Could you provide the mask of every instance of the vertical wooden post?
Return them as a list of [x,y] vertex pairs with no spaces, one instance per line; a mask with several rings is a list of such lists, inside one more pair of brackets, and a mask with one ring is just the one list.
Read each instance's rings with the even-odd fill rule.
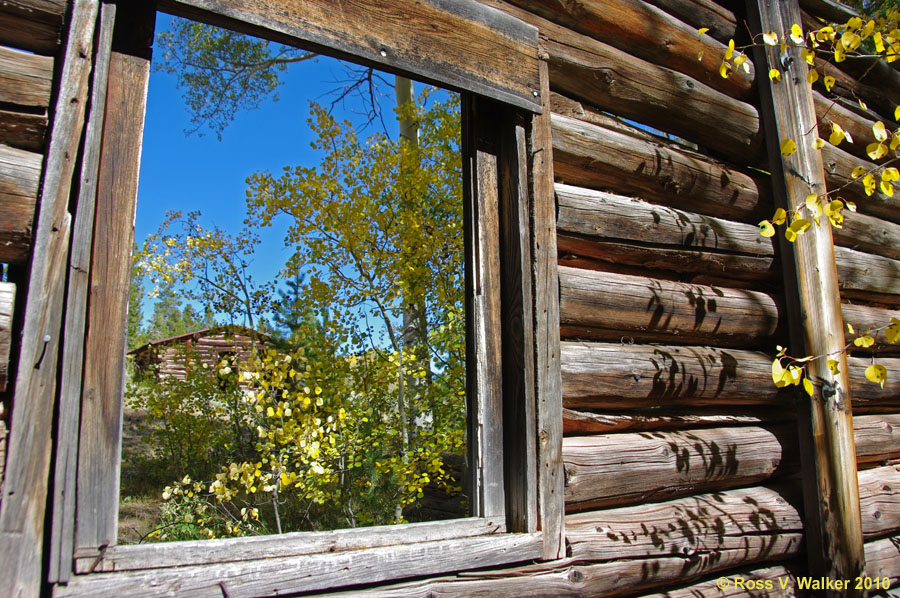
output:
[[25,303],[25,315],[15,388],[2,502],[0,506],[0,560],[3,570],[0,580],[0,596],[18,597],[40,596],[45,514],[52,445],[51,435],[58,373],[57,369],[71,217],[68,208],[73,175],[81,137],[92,62],[93,40],[98,8],[98,0],[79,0],[73,4],[62,65],[58,95],[44,173]]
[[[837,360],[839,373],[833,375],[824,358],[810,362],[808,375],[814,383],[814,396],[803,402],[799,413],[808,553],[811,575],[853,580],[865,571],[855,453],[846,359],[841,351],[845,342],[831,228],[828,219],[823,219],[790,245],[780,234],[791,328],[791,345],[793,354],[826,355]],[[757,47],[755,54],[767,145],[770,157],[776,202],[789,212],[802,208],[809,193],[823,194],[826,190],[821,154],[813,147],[817,132],[812,93],[806,79],[807,68],[798,48],[789,48],[782,54],[778,46]],[[802,21],[797,0],[748,0],[748,14],[753,33],[773,31],[783,34]],[[787,138],[794,140],[798,149],[790,156],[782,157],[780,143]],[[783,72],[781,81],[773,82],[765,75],[772,66]]]

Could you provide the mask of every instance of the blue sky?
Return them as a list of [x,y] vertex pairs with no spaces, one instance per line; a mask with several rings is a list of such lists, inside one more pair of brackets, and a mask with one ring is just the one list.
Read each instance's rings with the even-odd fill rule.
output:
[[[284,166],[313,165],[320,159],[309,147],[314,135],[307,125],[310,99],[328,106],[333,98],[330,94],[348,76],[338,60],[323,57],[293,65],[282,78],[284,84],[278,89],[279,101],[266,101],[260,109],[240,112],[223,133],[221,142],[215,133],[207,130],[205,136],[184,133],[192,125],[174,75],[151,71],[142,153],[135,236],[139,246],[148,234],[156,231],[168,210],[202,211],[201,224],[234,233],[241,229],[245,215],[246,178],[259,170],[280,171]],[[282,244],[287,222],[283,222],[261,235],[263,240],[252,268],[254,279],[272,280],[292,252]],[[339,117],[352,119],[359,106],[350,101],[335,111]],[[156,31],[165,31],[172,17],[159,13]],[[389,88],[384,108],[393,109],[393,93]],[[143,311],[147,318],[152,310],[148,305]],[[393,120],[386,117],[385,122],[390,126]],[[371,132],[378,131],[373,124]]]

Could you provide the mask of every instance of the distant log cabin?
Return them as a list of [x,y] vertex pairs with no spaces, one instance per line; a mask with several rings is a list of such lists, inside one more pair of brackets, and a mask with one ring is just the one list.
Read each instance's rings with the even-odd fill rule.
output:
[[272,341],[269,335],[243,327],[230,325],[211,327],[149,342],[129,352],[132,357],[136,372],[145,375],[154,375],[159,379],[174,377],[182,381],[186,378],[187,368],[195,361],[192,367],[202,367],[202,363],[212,367],[223,357],[232,356],[238,364],[249,362],[254,349],[264,348]]

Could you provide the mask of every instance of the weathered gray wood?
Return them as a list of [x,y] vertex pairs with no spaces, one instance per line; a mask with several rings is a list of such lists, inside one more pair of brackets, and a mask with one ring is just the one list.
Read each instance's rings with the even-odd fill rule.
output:
[[0,145],[0,262],[22,264],[27,261],[31,247],[35,208],[43,158],[41,154]]
[[553,89],[583,100],[594,106],[704,145],[743,162],[748,154],[758,155],[761,149],[758,116],[755,108],[687,75],[633,56],[617,48],[586,36],[498,0],[493,0],[492,5],[538,27],[544,40],[542,46],[549,55],[548,61]]
[[64,329],[64,343],[62,355],[52,509],[50,553],[48,579],[50,583],[67,582],[73,569],[78,436],[81,411],[81,397],[88,286],[91,272],[91,259],[98,171],[106,99],[109,59],[116,5],[104,4],[101,9],[95,64],[92,80],[91,107],[87,120],[81,165],[79,193],[73,227],[71,251],[68,270],[68,282]]
[[114,52],[110,55],[105,118],[97,178],[97,188],[85,343],[80,435],[78,451],[75,550],[115,545],[117,538],[122,395],[124,382],[124,345],[140,155],[149,68],[149,60]]
[[297,532],[277,535],[136,545],[112,546],[102,554],[98,551],[81,551],[76,554],[77,573],[126,571],[280,558],[349,551],[388,546],[464,538],[505,532],[505,521],[496,519],[467,518],[454,520],[384,526],[364,529],[347,529],[324,532]]
[[563,408],[563,427],[567,435],[601,434],[610,432],[675,430],[696,427],[719,427],[731,425],[759,425],[792,419],[793,414],[787,410],[781,409],[759,410],[729,410],[725,413],[721,413],[722,409],[708,412],[702,411],[685,412],[685,411],[648,412],[628,413],[630,412],[598,413]]
[[[818,124],[819,137],[827,140],[832,132],[832,123],[838,124],[850,135],[850,139],[845,139],[839,147],[857,157],[868,161],[866,146],[874,141],[872,126],[876,121],[862,116],[856,112],[843,106],[836,100],[830,99],[817,92],[813,94]],[[891,131],[896,127],[896,123],[889,121],[884,123]]]
[[56,53],[60,42],[60,33],[66,6],[65,0],[4,0],[0,5],[0,44],[51,56]]
[[48,120],[46,116],[22,113],[5,110],[0,110],[0,143],[17,148],[40,153],[44,151],[46,129]]
[[[771,379],[771,363],[774,356],[763,352],[705,347],[608,343],[566,342],[562,344],[562,377],[564,406],[575,409],[618,409],[715,405],[784,405],[789,391],[776,388]],[[848,359],[853,406],[900,405],[900,380],[890,376],[883,388],[866,380],[864,370],[872,361],[866,358],[852,357]],[[880,358],[879,362],[891,371],[900,371],[900,358]]]
[[712,344],[720,346],[751,345],[768,341],[775,333],[779,320],[778,302],[767,294],[746,290],[686,284],[615,273],[604,273],[561,266],[559,270],[560,282],[560,319],[564,336],[617,340],[624,336],[640,339]]
[[621,194],[632,194],[643,199],[705,214],[738,220],[753,221],[770,210],[761,183],[747,175],[694,153],[663,147],[571,118],[554,114],[552,118],[553,130],[554,172],[557,179],[570,184],[612,190]]
[[532,158],[533,224],[532,248],[534,279],[534,322],[535,384],[537,412],[538,458],[538,496],[545,561],[564,557],[564,478],[561,455],[562,441],[560,358],[558,276],[556,258],[556,207],[553,188],[553,154],[550,118],[549,74],[546,62],[540,64],[541,94],[543,105],[542,114],[533,118],[529,148]]
[[856,454],[857,460],[861,463],[877,463],[900,457],[900,415],[889,414],[856,416],[853,420],[854,435],[857,443]]
[[468,159],[464,165],[464,187],[466,191],[466,248],[468,265],[466,274],[467,328],[467,352],[468,446],[472,479],[471,514],[484,517],[500,517],[505,511],[503,461],[502,328],[500,312],[500,266],[498,149],[493,127],[498,117],[495,106],[488,101],[472,97],[467,104],[463,117]]
[[45,108],[49,106],[53,71],[53,58],[0,46],[0,102],[24,106]]
[[833,228],[834,244],[895,259],[900,259],[900,225],[880,219],[876,217],[858,213],[846,215],[842,228]]
[[681,22],[658,8],[640,0],[579,0],[564,2],[557,0],[513,0],[514,4],[559,24],[609,44],[641,59],[668,67],[688,75],[714,88],[736,97],[749,96],[754,76],[753,68],[747,73],[740,69],[727,79],[721,77],[718,71],[725,48],[723,44],[709,36],[700,36],[695,28]]
[[865,574],[870,577],[888,577],[894,585],[900,578],[900,535],[896,535],[864,544],[866,565]]
[[[864,568],[855,454],[846,357],[842,350],[844,343],[840,299],[831,227],[826,218],[791,244],[781,237],[784,276],[789,314],[791,346],[809,355],[834,355],[839,364],[837,374],[822,360],[809,361],[808,376],[816,382],[812,396],[804,399],[799,417],[810,574],[850,580],[861,574]],[[817,137],[815,108],[810,86],[801,74],[790,73],[776,85],[767,77],[759,77],[762,115],[770,160],[776,205],[792,212],[802,207],[809,192],[824,193],[826,188],[822,157],[812,146]],[[747,0],[751,32],[787,31],[802,18],[797,1]],[[784,64],[778,47],[757,47],[754,54],[757,64]],[[779,152],[782,139],[795,140],[798,151],[786,158]],[[798,66],[804,64],[798,47],[788,47],[786,56]]]
[[[875,163],[857,158],[842,149],[826,143],[822,150],[822,154],[826,183],[829,190],[839,190],[837,197],[855,202],[858,208],[859,212],[878,217],[891,222],[900,223],[900,196],[887,197],[878,188],[872,196],[866,196],[861,177],[855,180],[851,178],[851,173],[856,166],[862,166],[869,170],[875,169]],[[847,214],[845,221],[855,215]]]
[[531,239],[531,194],[529,190],[528,168],[529,156],[526,145],[524,120],[520,114],[507,113],[497,129],[501,132],[500,147],[500,193],[499,197],[502,289],[501,300],[502,304],[503,421],[509,432],[504,434],[504,469],[508,526],[512,532],[535,532],[538,527],[536,444],[534,321]]
[[[15,302],[16,286],[12,283],[0,281],[0,394],[6,389],[8,374],[9,359],[12,336],[12,324]],[[0,481],[2,481],[2,475],[0,475]]]
[[887,466],[861,471],[858,474],[862,521],[864,537],[869,541],[887,534],[896,534],[900,529],[900,468],[896,466]]
[[[582,102],[556,92],[551,92],[550,104],[553,113],[569,117],[628,135],[644,141],[672,147],[676,149],[686,149],[688,146],[636,127],[629,124],[624,120],[601,111],[587,102]],[[697,149],[692,147],[688,149]]]
[[837,0],[800,0],[800,7],[818,17],[831,21],[843,23],[858,14],[853,8]]
[[[643,595],[639,598],[756,598],[764,594],[767,598],[792,598],[799,595],[797,591],[797,578],[795,572],[781,565],[770,567],[737,571],[730,571],[726,577],[732,582],[727,588],[720,588],[717,584],[718,578],[705,580],[695,584],[674,589],[667,589],[663,592]],[[745,580],[770,580],[772,590],[767,587],[758,590],[756,585],[751,589],[747,583],[741,585],[732,583],[737,577],[741,577]]]
[[566,470],[566,509],[572,511],[588,508],[641,503],[685,494],[744,486],[772,477],[779,466],[795,452],[793,425],[761,427],[729,427],[670,432],[607,434],[564,438],[563,457]]
[[[884,85],[883,82],[869,76],[861,80],[856,79],[839,66],[822,58],[817,57],[814,62],[814,66],[821,76],[814,85],[815,89],[827,95],[836,95],[844,98],[850,102],[857,103],[859,99],[863,100],[870,109],[889,118],[893,115],[894,107],[900,103],[900,88],[892,85]],[[833,77],[836,81],[829,92],[824,86],[824,80],[826,76]]]
[[463,570],[531,560],[541,557],[542,551],[540,534],[508,534],[433,541],[305,556],[301,558],[285,557],[230,563],[115,573],[103,573],[73,577],[67,585],[55,585],[53,597],[64,598],[77,596],[116,597],[124,595],[139,595],[146,598],[189,596],[199,598],[239,598],[313,591]]
[[763,486],[757,486],[679,498],[663,502],[572,514],[565,518],[571,558],[587,562],[598,562],[623,559],[635,559],[680,555],[687,564],[701,556],[747,548],[749,565],[752,561],[751,553],[762,560],[780,560],[798,553],[803,533],[803,524],[799,508],[800,492],[792,493],[787,487],[775,489]]
[[[851,339],[868,330],[882,327],[890,323],[890,318],[897,316],[896,310],[864,305],[846,303],[841,306],[842,314],[845,325],[849,324],[854,328],[855,334],[847,336]],[[881,354],[896,354],[898,349],[897,345],[888,344],[883,334],[878,334],[875,338],[875,343],[870,351],[865,351],[866,355],[873,350]],[[864,354],[861,350],[859,354]]]
[[54,408],[65,274],[68,253],[70,216],[67,210],[72,179],[83,122],[92,54],[92,44],[98,4],[95,0],[77,0],[72,8],[71,29],[62,63],[59,91],[43,183],[36,229],[35,245],[24,309],[24,320],[10,433],[6,475],[0,507],[0,562],[4,563],[4,575],[0,576],[0,595],[22,597],[39,595],[41,591],[41,571],[49,466],[52,447],[51,431]]
[[176,11],[192,18],[320,51],[411,74],[422,80],[461,90],[472,91],[529,110],[540,111],[537,49],[537,31],[532,27],[472,0],[449,2],[434,0],[419,2],[404,0],[382,3],[355,2],[341,5],[340,9],[301,0],[290,0],[274,3],[257,0],[242,2],[235,0],[167,0],[160,3],[160,9]]
[[871,300],[876,300],[873,294],[881,296],[889,294],[900,295],[900,260],[870,254],[843,247],[834,247],[839,283],[843,296],[867,297]]

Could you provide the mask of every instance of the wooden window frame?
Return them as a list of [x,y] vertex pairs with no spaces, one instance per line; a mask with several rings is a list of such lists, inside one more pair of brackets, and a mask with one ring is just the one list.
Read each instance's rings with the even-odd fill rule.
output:
[[[393,0],[390,9],[373,2],[406,36],[389,31],[376,40],[356,31],[365,10],[333,19],[317,5],[303,0],[269,3],[251,0],[164,0],[158,4],[130,1],[102,5],[97,26],[93,96],[87,122],[70,266],[91,273],[76,287],[70,282],[66,312],[49,572],[55,595],[119,595],[132,589],[141,595],[231,595],[306,592],[562,556],[561,397],[559,393],[558,328],[555,269],[555,238],[546,64],[538,60],[537,30],[473,0]],[[298,532],[272,536],[129,546],[116,546],[125,330],[133,225],[153,25],[156,9],[358,62],[447,87],[463,94],[463,153],[466,272],[468,436],[472,518],[323,532]],[[536,267],[536,259],[553,260],[551,268]]]

